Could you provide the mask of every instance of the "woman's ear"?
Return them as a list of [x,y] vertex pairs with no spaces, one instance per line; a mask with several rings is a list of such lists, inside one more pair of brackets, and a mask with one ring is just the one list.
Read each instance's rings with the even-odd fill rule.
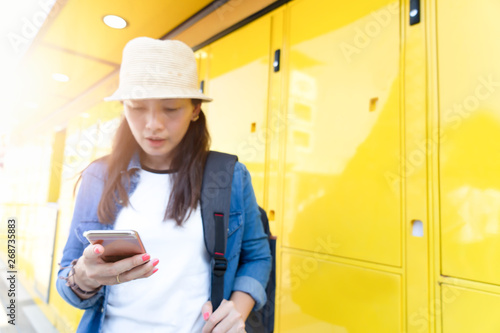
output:
[[191,121],[195,121],[199,118],[199,114],[201,110],[201,103],[196,103],[198,104],[194,105],[193,111],[191,119],[193,120]]

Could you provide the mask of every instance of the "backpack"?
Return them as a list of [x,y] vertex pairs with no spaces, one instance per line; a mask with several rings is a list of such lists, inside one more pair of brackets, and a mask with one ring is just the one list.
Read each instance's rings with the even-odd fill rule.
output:
[[[224,276],[227,266],[227,261],[224,256],[226,248],[231,194],[231,188],[235,164],[237,160],[237,156],[218,152],[210,151],[205,165],[201,193],[201,212],[203,224],[205,245],[211,258],[211,299],[214,312],[223,300],[224,286]],[[267,216],[265,211],[259,206],[264,230],[268,236],[272,259],[272,267],[268,284],[266,288],[267,302],[260,310],[251,312],[246,322],[246,332],[251,333],[269,333],[274,331],[275,289],[276,282],[275,271],[275,261],[276,237],[271,235]]]

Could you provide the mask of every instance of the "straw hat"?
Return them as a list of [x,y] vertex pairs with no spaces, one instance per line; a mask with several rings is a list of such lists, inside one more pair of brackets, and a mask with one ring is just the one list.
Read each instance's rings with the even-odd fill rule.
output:
[[151,99],[184,98],[200,99],[207,102],[213,100],[201,93],[198,87],[197,65],[193,50],[181,41],[173,40],[161,40],[144,37],[138,37],[128,42],[124,49],[120,71],[119,88],[110,96],[105,98],[106,101],[134,99]]

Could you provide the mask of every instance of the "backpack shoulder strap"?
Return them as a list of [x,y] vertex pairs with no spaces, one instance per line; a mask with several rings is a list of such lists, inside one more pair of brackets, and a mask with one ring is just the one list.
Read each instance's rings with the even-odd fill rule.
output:
[[205,243],[207,250],[211,258],[212,278],[211,299],[214,312],[223,300],[224,278],[224,274],[227,267],[227,261],[225,257],[227,238],[227,232],[229,221],[229,216],[231,193],[231,188],[235,164],[238,156],[212,151],[210,151],[206,159],[202,184],[200,201]]

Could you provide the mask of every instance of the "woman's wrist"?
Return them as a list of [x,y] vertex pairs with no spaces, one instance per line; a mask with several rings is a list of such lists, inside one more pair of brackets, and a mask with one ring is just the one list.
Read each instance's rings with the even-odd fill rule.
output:
[[68,276],[65,280],[67,281],[66,285],[68,285],[80,298],[85,299],[89,298],[96,294],[100,290],[102,286],[100,285],[94,286],[96,285],[90,285],[80,281],[84,279],[79,279],[77,283],[77,273],[76,266],[79,259],[74,259],[71,264],[71,269]]
[[82,289],[87,290],[93,290],[98,289],[102,286],[95,280],[89,279],[86,275],[84,270],[80,269],[81,268],[78,264],[78,260],[74,261],[73,270],[74,274],[73,278],[74,280],[78,280],[78,284]]
[[90,297],[94,295],[99,291],[102,286],[100,286],[97,288],[89,290],[84,286],[83,288],[79,285],[77,284],[75,280],[75,276],[74,275],[68,279],[68,284],[69,286],[77,295],[82,296],[88,296]]
[[248,294],[241,291],[233,291],[232,295],[231,295],[230,299],[234,304],[237,311],[241,314],[243,321],[247,321],[246,320],[249,315],[255,304],[255,302],[253,298]]

